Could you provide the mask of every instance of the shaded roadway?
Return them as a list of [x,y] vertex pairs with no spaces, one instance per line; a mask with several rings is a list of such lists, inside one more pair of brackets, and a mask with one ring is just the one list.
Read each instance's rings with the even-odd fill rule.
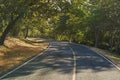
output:
[[[120,80],[120,71],[116,69],[113,65],[102,57],[97,54],[93,51],[88,48],[85,47],[81,45],[69,44],[68,42],[56,41],[50,41],[50,45],[47,51],[43,52],[45,53],[43,54],[19,69],[8,75],[1,80],[72,80],[73,74],[73,67],[77,68],[76,69],[76,76],[75,80]],[[70,48],[71,47],[75,53],[76,59],[76,66],[74,66],[73,53]]]

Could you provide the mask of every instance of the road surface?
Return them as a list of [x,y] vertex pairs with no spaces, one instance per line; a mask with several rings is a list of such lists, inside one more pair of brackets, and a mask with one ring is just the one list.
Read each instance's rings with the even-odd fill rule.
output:
[[52,41],[51,40],[50,45],[47,50],[42,53],[42,54],[27,62],[27,64],[23,65],[16,69],[14,69],[10,72],[9,73],[2,76],[0,78],[3,78],[0,80],[120,80],[120,71],[112,64],[104,58],[93,51],[86,47],[81,45],[77,45],[70,43],[62,41]]

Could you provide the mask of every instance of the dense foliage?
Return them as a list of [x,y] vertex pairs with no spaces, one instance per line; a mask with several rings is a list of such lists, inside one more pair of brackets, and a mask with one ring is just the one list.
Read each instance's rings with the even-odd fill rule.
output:
[[120,1],[118,0],[0,0],[0,37],[1,35],[0,42],[2,46],[7,35],[9,36],[22,37],[26,38],[27,37],[39,37],[50,38],[60,40],[64,40],[71,41],[79,43],[83,43],[89,45],[99,47],[106,49],[109,49],[113,51],[119,52],[120,46]]

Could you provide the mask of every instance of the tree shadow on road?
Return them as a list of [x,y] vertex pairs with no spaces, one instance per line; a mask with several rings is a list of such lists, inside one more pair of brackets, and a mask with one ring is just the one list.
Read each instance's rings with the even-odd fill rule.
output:
[[[61,44],[56,44],[58,45],[50,46],[49,50],[48,50],[42,55],[36,58],[36,59],[29,63],[12,73],[3,79],[11,78],[15,78],[16,77],[32,75],[33,74],[37,71],[39,72],[39,76],[41,76],[54,73],[55,72],[57,72],[61,74],[73,74],[73,69],[74,65],[73,67],[74,62],[73,58],[73,54],[68,46],[65,46]],[[83,71],[84,70],[90,69],[94,72],[106,71],[113,68],[113,65],[111,64],[103,58],[99,56],[94,52],[89,49],[85,48],[86,47],[73,45],[71,46],[75,52],[77,57],[76,56],[77,61],[76,59],[77,65],[77,73],[79,73]]]

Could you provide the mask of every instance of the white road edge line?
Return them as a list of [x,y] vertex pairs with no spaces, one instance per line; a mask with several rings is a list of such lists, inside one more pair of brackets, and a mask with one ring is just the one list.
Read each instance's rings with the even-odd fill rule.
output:
[[42,52],[37,55],[31,59],[22,64],[9,72],[0,77],[0,80],[7,76],[8,75],[19,69],[24,66],[38,57],[48,50],[50,46],[50,42],[48,46],[47,48],[48,49],[46,49]]
[[76,56],[74,50],[70,47],[69,47],[71,50],[73,54],[74,65],[73,66],[73,75],[72,80],[76,80]]
[[[102,57],[109,62],[117,69],[120,71],[120,67],[119,67],[110,60],[103,55],[91,49],[87,46],[86,45],[80,45],[82,46],[83,46],[91,50],[97,54]],[[78,45],[79,45],[81,44],[77,44],[73,43],[73,44]]]
[[102,57],[109,62],[116,68],[120,71],[120,67],[119,67],[110,60],[103,55],[99,53],[98,52],[93,50],[87,46],[83,45],[81,45],[91,50],[97,54]]
[[91,49],[93,51],[97,54],[104,58],[105,59],[118,69],[120,72],[120,67],[119,67],[110,60],[103,55]]

